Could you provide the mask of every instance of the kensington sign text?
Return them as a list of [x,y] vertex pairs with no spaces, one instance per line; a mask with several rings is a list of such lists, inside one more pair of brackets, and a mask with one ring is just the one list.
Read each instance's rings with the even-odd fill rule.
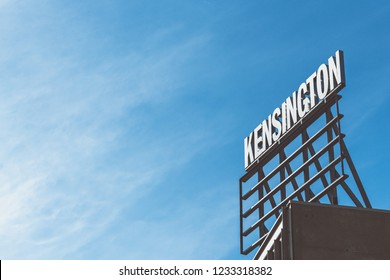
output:
[[304,82],[299,86],[298,90],[293,92],[291,96],[284,101],[281,106],[275,109],[272,114],[255,128],[244,141],[245,168],[248,169],[253,162],[257,159],[272,145],[278,142],[282,136],[286,134],[293,125],[303,118],[318,104],[329,95],[333,93],[336,89],[340,89],[345,86],[345,81],[343,51],[338,50],[335,54],[328,59],[328,64],[321,64],[318,69]]

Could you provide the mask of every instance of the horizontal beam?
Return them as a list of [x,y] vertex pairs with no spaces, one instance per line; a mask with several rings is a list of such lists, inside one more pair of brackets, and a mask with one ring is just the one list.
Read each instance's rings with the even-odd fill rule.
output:
[[336,186],[340,184],[348,178],[348,176],[347,174],[343,174],[334,181],[315,196],[308,201],[311,202],[316,202],[324,196],[330,191],[336,187]]
[[[257,209],[261,206],[260,205],[276,193],[284,186],[287,184],[294,178],[303,171],[304,168],[309,166],[316,160],[321,156],[327,152],[332,147],[338,143],[338,140],[340,136],[337,136],[307,161],[281,182],[270,192],[269,192],[265,195],[258,201],[248,210],[244,213],[242,215],[243,218],[246,218],[251,214]],[[346,135],[341,134],[341,138],[342,138]]]
[[268,233],[264,235],[259,239],[247,248],[248,249],[243,250],[243,247],[241,250],[241,254],[246,255],[247,255],[257,247],[262,245],[265,239],[268,235]]
[[[333,106],[336,102],[342,98],[342,96],[335,94],[341,89],[335,88],[326,98],[322,100],[306,115],[291,127],[286,134],[283,135],[280,140],[269,147],[267,149],[262,155],[251,163],[246,169],[247,173],[256,173],[256,167],[259,163],[264,161],[268,162],[270,157],[272,159],[277,153],[280,148],[280,146],[287,142],[288,143],[295,139],[298,134],[299,136],[300,130],[311,125],[315,121],[326,111],[325,109]],[[300,128],[297,126],[303,126]]]
[[328,171],[334,166],[339,163],[343,158],[342,154],[340,156],[335,159],[319,172],[314,175],[310,180],[305,183],[298,189],[293,193],[290,195],[280,203],[279,203],[277,207],[274,208],[257,221],[245,231],[241,234],[244,236],[247,236],[252,232],[263,222],[272,216],[275,212],[280,210],[281,207],[287,205],[288,202],[296,197],[296,196],[307,188],[317,180],[317,179]]
[[[258,189],[263,183],[263,182],[268,180],[274,176],[278,171],[291,161],[296,158],[299,154],[303,152],[303,149],[308,148],[306,147],[310,145],[325,133],[326,133],[330,126],[334,125],[337,121],[338,119],[339,118],[335,117],[330,121],[321,129],[314,135],[310,138],[295,151],[287,158],[276,167],[260,181],[245,194],[241,197],[245,200],[258,190]],[[250,178],[244,178],[245,176],[244,175],[241,181],[241,182],[245,182]]]

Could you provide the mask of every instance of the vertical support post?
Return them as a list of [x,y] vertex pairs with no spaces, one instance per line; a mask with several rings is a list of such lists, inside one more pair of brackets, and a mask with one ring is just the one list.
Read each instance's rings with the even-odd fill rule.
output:
[[[284,165],[281,169],[280,167],[279,175],[280,173],[280,182],[283,182],[285,180],[286,176],[286,171]],[[281,200],[282,202],[286,197],[286,185],[285,185],[281,188],[280,192]],[[283,149],[280,153],[279,151],[279,163],[282,163],[286,158],[286,156]]]
[[[336,102],[337,126],[338,131],[337,134],[337,135],[341,135],[341,123],[340,119],[339,106],[338,99],[337,97]],[[340,155],[342,156],[341,167],[341,174],[344,175],[345,175],[344,164],[344,150],[342,146],[342,138],[340,137],[339,143]]]
[[[338,204],[337,191],[335,187],[334,189],[330,191],[331,204],[336,205]],[[328,153],[328,158],[329,162],[332,162],[335,158],[334,152],[334,148],[333,146],[329,148]],[[330,182],[334,182],[336,179],[336,171],[334,166],[330,170]],[[331,112],[331,108],[329,106],[326,111],[326,121],[327,123],[331,121],[333,117]],[[327,138],[328,144],[333,138],[332,127],[328,127],[330,128],[327,131]]]
[[356,170],[349,153],[347,148],[343,141],[342,143],[342,147],[345,154],[345,158],[358,188],[365,204],[366,208],[372,208],[371,204],[365,191],[360,178]]
[[[264,215],[264,205],[262,202],[258,209],[258,216],[260,220]],[[260,201],[262,197],[263,199],[264,193],[264,189],[263,185],[260,185],[258,191],[258,198]],[[263,179],[264,175],[263,175],[264,173],[261,167],[259,167],[259,169],[257,173],[258,175],[258,182],[259,182]],[[261,238],[266,232],[264,227],[262,223],[259,227],[259,238]]]
[[239,204],[240,210],[240,250],[242,255],[244,251],[244,247],[243,238],[244,238],[242,232],[243,234],[243,215],[242,217],[243,209],[243,198],[242,183],[243,185],[242,177],[239,181],[239,196],[240,200]]
[[[303,160],[302,165],[305,165],[304,172],[304,183],[306,183],[310,178],[309,170],[309,166],[304,164],[308,161],[308,148],[304,148],[302,152],[302,158]],[[306,129],[305,128],[302,134],[301,132],[302,144],[303,145],[308,139],[308,135],[306,131]],[[310,188],[306,188],[308,189],[305,189],[305,201],[309,201],[311,199],[311,195]]]

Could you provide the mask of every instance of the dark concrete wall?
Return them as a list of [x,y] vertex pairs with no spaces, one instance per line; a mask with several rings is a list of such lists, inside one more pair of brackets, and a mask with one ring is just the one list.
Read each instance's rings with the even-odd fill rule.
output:
[[326,205],[311,203],[306,203],[292,202],[289,209],[289,218],[290,222],[289,229],[292,246],[292,259],[298,259],[390,259],[390,211],[378,210]]

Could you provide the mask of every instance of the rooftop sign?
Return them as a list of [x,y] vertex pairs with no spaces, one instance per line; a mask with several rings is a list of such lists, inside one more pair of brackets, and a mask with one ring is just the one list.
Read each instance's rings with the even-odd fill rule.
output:
[[270,147],[278,142],[293,126],[296,123],[302,119],[318,104],[329,95],[345,86],[344,64],[343,53],[340,49],[335,54],[328,59],[328,64],[321,64],[318,69],[299,86],[298,90],[293,92],[291,96],[284,101],[281,106],[277,108],[244,139],[245,170],[247,169]]

